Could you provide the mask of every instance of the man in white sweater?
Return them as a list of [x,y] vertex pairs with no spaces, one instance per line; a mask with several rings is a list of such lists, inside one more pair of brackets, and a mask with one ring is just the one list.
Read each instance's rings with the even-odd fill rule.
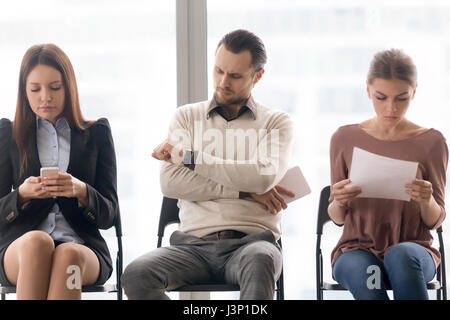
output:
[[280,211],[288,206],[280,194],[295,195],[277,184],[287,171],[293,140],[293,120],[283,111],[268,108],[256,102],[250,92],[263,75],[266,55],[262,41],[252,33],[245,30],[236,30],[224,36],[217,47],[213,73],[215,89],[214,97],[210,100],[178,107],[169,129],[169,138],[156,147],[152,156],[162,162],[160,179],[162,192],[166,197],[178,199],[180,226],[171,236],[169,247],[159,248],[133,261],[126,269],[122,277],[123,286],[128,299],[167,299],[166,291],[188,284],[218,282],[240,284],[240,299],[273,299],[275,283],[281,273],[282,257],[277,241],[280,236]]

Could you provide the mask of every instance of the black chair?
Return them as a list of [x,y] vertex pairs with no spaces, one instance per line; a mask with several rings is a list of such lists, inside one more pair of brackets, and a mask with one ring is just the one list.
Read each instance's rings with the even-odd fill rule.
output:
[[[116,220],[114,226],[117,240],[117,244],[116,269],[116,284],[95,285],[87,286],[82,287],[82,293],[102,292],[113,293],[117,293],[117,300],[122,300],[123,294],[121,283],[121,278],[123,267],[123,262],[122,241],[121,236],[122,238],[121,220],[119,215]],[[0,286],[0,290],[1,300],[6,300],[6,294],[12,294],[16,293],[16,286]]]
[[[168,225],[180,222],[179,217],[179,209],[177,205],[178,199],[163,197],[158,230],[158,237],[157,248],[161,247],[165,229]],[[215,292],[236,291],[240,291],[239,285],[228,284],[224,283],[211,283],[209,284],[187,285],[177,288],[171,291],[184,292]],[[277,300],[284,300],[283,268],[276,285],[276,296]],[[278,243],[281,248],[281,240],[279,238]]]
[[[344,291],[348,290],[335,282],[325,282],[323,279],[323,259],[321,247],[321,239],[324,224],[331,220],[328,214],[328,209],[330,193],[330,186],[328,186],[323,188],[321,192],[318,213],[317,225],[316,260],[316,286],[317,300],[323,300],[323,291],[329,290],[330,291],[335,291],[339,290]],[[442,227],[439,227],[436,231],[438,235],[439,243],[439,249],[441,256],[441,262],[437,269],[436,281],[427,282],[427,290],[436,290],[437,294],[437,300],[447,300],[446,283],[445,261],[444,246],[442,234]],[[389,287],[386,289],[390,290],[393,289]]]

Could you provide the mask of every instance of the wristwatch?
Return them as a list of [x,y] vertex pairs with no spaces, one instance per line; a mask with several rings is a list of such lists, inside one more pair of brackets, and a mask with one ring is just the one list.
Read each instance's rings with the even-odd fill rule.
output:
[[190,169],[194,170],[195,166],[195,159],[198,152],[194,152],[190,150],[186,150],[184,157],[183,163],[185,167],[187,167]]

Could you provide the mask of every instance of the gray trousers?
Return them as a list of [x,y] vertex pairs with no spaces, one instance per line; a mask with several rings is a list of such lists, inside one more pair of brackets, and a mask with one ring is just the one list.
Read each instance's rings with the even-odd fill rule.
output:
[[268,300],[273,299],[276,279],[280,276],[282,265],[282,255],[271,231],[267,230],[261,233],[249,235],[239,239],[206,240],[175,230],[170,239],[170,246],[156,249],[138,258],[127,266],[121,278],[123,287],[128,299],[150,299],[154,300],[169,299],[165,292],[186,285],[209,283],[216,281],[240,285],[240,300]]

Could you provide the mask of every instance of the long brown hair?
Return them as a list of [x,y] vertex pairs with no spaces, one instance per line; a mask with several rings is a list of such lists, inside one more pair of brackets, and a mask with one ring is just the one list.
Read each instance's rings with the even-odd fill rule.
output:
[[84,119],[81,112],[75,75],[72,65],[67,55],[57,46],[53,44],[42,44],[33,46],[27,50],[22,60],[19,77],[17,105],[12,130],[13,137],[18,147],[20,158],[20,174],[22,174],[27,164],[27,151],[30,141],[29,137],[31,130],[36,130],[36,115],[32,110],[29,103],[26,92],[26,81],[29,74],[37,65],[46,65],[54,68],[61,73],[65,90],[65,103],[63,115],[72,129],[84,130],[94,123],[93,121],[88,121]]

